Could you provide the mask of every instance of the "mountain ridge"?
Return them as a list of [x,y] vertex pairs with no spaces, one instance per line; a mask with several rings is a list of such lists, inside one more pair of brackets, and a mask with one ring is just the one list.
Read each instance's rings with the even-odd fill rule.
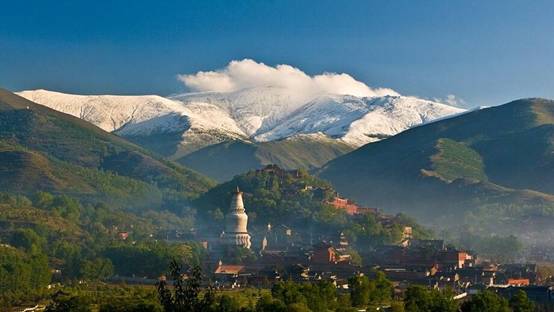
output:
[[[329,162],[318,171],[319,176],[331,182],[339,192],[366,205],[381,207],[388,211],[405,212],[437,225],[465,224],[464,218],[471,217],[473,226],[477,224],[494,233],[516,225],[518,220],[525,217],[554,219],[554,101],[536,98],[518,100],[502,105],[474,111],[455,117],[412,128],[388,139],[369,144]],[[503,225],[500,220],[512,220]],[[449,220],[443,220],[449,214]],[[489,225],[483,222],[489,220]]]
[[174,95],[168,98],[151,95],[140,96],[74,95],[43,90],[21,91],[20,95],[52,108],[83,119],[156,153],[179,162],[220,181],[228,179],[247,170],[274,163],[286,169],[303,168],[311,170],[349,151],[369,142],[378,141],[415,126],[465,112],[465,110],[430,101],[403,96],[361,97],[347,95],[325,94],[308,98],[290,90],[277,87],[258,87],[229,92],[200,92]]
[[[182,199],[184,203],[213,185],[212,181],[196,172],[165,160],[118,136],[104,131],[96,126],[78,118],[32,102],[6,90],[0,89],[0,157],[4,160],[0,165],[0,174],[3,190],[26,194],[42,190],[57,193],[67,193],[84,198],[96,197],[103,200],[122,199],[119,204],[132,202],[137,205],[152,204],[151,200],[161,204],[162,196],[171,195]],[[139,201],[132,201],[133,195]],[[13,179],[19,176],[23,179]],[[24,183],[28,180],[33,183]],[[151,194],[151,199],[146,198]]]
[[[416,125],[454,114],[461,113],[465,110],[443,104],[411,97],[391,96],[364,98],[346,95],[322,95],[303,102],[294,99],[296,95],[280,88],[252,88],[228,93],[214,92],[187,93],[166,98],[151,95],[141,96],[121,96],[99,95],[89,96],[73,95],[43,90],[21,91],[19,94],[38,103],[76,116],[98,125],[105,130],[115,132],[124,136],[147,134],[152,131],[179,132],[197,129],[216,132],[234,139],[243,139],[259,142],[279,140],[299,134],[323,133],[332,138],[341,139],[347,144],[357,147],[379,138],[379,127],[386,127],[385,123],[399,119],[406,119],[385,130],[384,137],[392,135]],[[371,125],[377,121],[378,125],[368,129],[361,127],[355,128],[357,138],[350,140],[347,135],[352,123]],[[295,129],[293,124],[299,121],[308,125],[302,129]],[[366,115],[375,111],[375,118]],[[322,126],[322,115],[326,120]],[[161,118],[161,122],[156,122],[156,118]],[[364,139],[370,131],[370,137]]]

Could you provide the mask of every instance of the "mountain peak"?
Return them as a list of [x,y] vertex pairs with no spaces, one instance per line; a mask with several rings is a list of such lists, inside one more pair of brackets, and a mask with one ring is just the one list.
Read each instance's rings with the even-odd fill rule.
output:
[[258,142],[274,141],[302,134],[321,134],[356,147],[391,136],[414,126],[463,112],[465,110],[439,103],[406,96],[359,97],[351,95],[327,94],[300,94],[285,88],[267,86],[250,88],[229,92],[201,92],[180,94],[166,98],[154,95],[135,96],[107,95],[75,95],[43,90],[22,91],[19,95],[41,104],[88,121],[108,131],[114,131],[126,137],[140,137],[171,134],[182,138],[175,153],[181,156],[203,147],[232,139],[240,139]]

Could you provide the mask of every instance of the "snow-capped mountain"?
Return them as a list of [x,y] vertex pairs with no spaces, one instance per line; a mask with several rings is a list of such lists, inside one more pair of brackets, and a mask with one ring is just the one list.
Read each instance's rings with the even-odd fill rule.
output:
[[106,131],[110,132],[115,131],[131,123],[141,123],[167,114],[174,113],[180,115],[186,111],[185,107],[179,103],[155,95],[133,96],[89,95],[78,95],[68,94],[44,90],[33,90],[31,91],[24,91],[17,94],[37,103],[44,105],[56,110],[78,117],[96,125]]
[[209,103],[200,103],[192,102],[185,105],[181,102],[154,95],[132,96],[96,95],[75,95],[43,90],[22,91],[17,94],[32,101],[80,118],[89,122],[109,132],[114,132],[125,137],[146,136],[168,133],[174,133],[181,134],[181,144],[185,151],[191,151],[185,147],[190,146],[194,149],[230,139],[246,139],[247,137],[232,118],[223,109]]
[[73,95],[43,90],[23,91],[18,94],[40,104],[86,120],[105,130],[114,132],[127,137],[148,136],[166,133],[179,133],[182,139],[179,143],[182,155],[203,147],[232,139],[239,139],[260,142],[274,141],[299,135],[318,134],[341,141],[355,147],[390,136],[415,126],[452,115],[463,113],[463,109],[413,97],[397,96],[369,97],[358,97],[347,95],[322,95],[308,100],[281,88],[265,87],[258,87],[232,92],[215,92],[187,93],[166,98],[154,95],[136,96],[90,95]]
[[224,111],[236,121],[238,127],[240,127],[246,136],[252,138],[259,134],[270,130],[287,118],[289,114],[299,108],[309,100],[290,91],[284,88],[270,87],[258,87],[256,88],[249,88],[234,92],[215,92],[189,93],[173,96],[170,98],[181,102],[188,106],[193,103],[206,103],[215,105]]
[[351,145],[356,147],[392,136],[409,128],[463,112],[465,110],[442,104],[412,97],[396,96],[389,96],[369,98],[363,98],[345,95],[332,95],[320,97],[308,103],[289,115],[287,119],[272,129],[255,137],[259,141],[270,141],[298,134],[306,134],[320,132],[330,137],[337,138]]

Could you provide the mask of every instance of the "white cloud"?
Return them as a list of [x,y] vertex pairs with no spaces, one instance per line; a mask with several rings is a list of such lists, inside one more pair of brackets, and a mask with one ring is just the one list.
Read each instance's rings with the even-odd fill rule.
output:
[[179,75],[178,79],[184,83],[186,87],[192,91],[208,91],[227,92],[256,87],[277,87],[289,90],[297,96],[307,98],[323,94],[344,94],[368,97],[390,95],[400,95],[393,90],[386,88],[371,88],[362,82],[356,80],[348,74],[326,73],[312,76],[308,75],[298,68],[288,65],[278,65],[274,67],[263,64],[250,59],[231,61],[225,68],[214,71],[201,71],[194,74]]
[[447,104],[451,106],[462,108],[468,108],[469,106],[467,102],[463,99],[453,94],[449,94],[444,98],[435,98],[434,101],[443,103]]

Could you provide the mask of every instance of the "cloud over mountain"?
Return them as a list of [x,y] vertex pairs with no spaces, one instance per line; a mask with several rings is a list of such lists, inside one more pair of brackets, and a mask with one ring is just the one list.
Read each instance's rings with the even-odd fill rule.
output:
[[362,97],[369,97],[391,95],[400,95],[393,90],[386,88],[371,88],[362,82],[358,81],[346,73],[327,73],[311,76],[296,67],[284,64],[273,67],[255,61],[251,59],[232,60],[225,68],[213,71],[201,71],[194,74],[186,74],[177,76],[191,91],[205,91],[228,92],[257,87],[275,87],[289,90],[298,97],[308,98],[323,94],[329,94],[352,95]]
[[464,99],[457,96],[453,94],[449,94],[444,98],[434,98],[433,101],[444,103],[454,107],[465,108],[471,108],[471,106]]

